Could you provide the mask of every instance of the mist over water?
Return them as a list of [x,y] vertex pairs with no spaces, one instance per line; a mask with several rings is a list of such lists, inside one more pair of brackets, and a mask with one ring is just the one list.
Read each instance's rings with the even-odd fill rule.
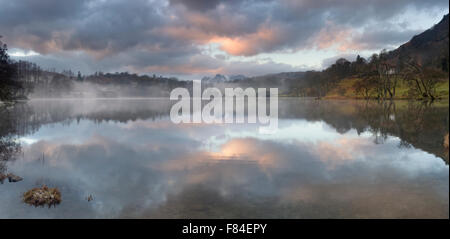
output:
[[[0,120],[2,125],[1,137],[8,136],[21,144],[21,151],[3,163],[5,169],[24,178],[21,182],[0,184],[0,218],[254,218],[449,218],[449,181],[448,152],[442,145],[444,135],[448,133],[448,101],[430,105],[406,101],[378,103],[371,101],[323,101],[284,98],[279,100],[279,131],[271,136],[259,134],[257,124],[173,124],[168,116],[173,102],[163,98],[156,99],[67,99],[31,100],[2,112]],[[22,194],[29,189],[43,184],[60,188],[63,200],[61,204],[51,209],[30,207],[21,201]],[[94,201],[85,200],[88,195],[93,195]]]
[[38,85],[28,97],[31,99],[62,98],[81,99],[104,98],[137,98],[160,97],[168,97],[170,92],[170,87],[154,85],[150,86],[145,86],[134,84],[116,84],[112,83],[104,84],[98,84],[90,82],[84,82],[70,81],[70,86],[65,89],[56,91],[43,86]]

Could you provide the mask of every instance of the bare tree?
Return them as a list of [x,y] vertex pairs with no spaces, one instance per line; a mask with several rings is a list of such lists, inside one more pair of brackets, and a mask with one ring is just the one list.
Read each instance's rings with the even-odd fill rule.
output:
[[426,98],[433,100],[437,98],[436,89],[437,83],[442,79],[446,77],[446,75],[443,71],[433,67],[423,67],[417,60],[411,59],[405,63],[405,68],[402,73],[404,78],[408,83],[410,87],[411,94],[421,97]]

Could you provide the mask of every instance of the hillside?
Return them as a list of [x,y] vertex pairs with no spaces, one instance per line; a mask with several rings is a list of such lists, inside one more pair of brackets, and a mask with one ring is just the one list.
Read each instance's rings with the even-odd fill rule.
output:
[[422,33],[413,37],[410,41],[402,45],[398,48],[390,52],[389,56],[393,58],[397,58],[400,60],[404,60],[408,58],[413,58],[418,60],[425,66],[433,66],[448,70],[449,58],[449,16],[447,13],[438,24]]
[[[380,88],[380,82],[388,81],[388,90],[394,88],[395,96],[391,98],[401,99],[412,98],[428,98],[431,91],[433,95],[430,99],[439,98],[449,98],[449,82],[448,78],[449,66],[449,16],[447,13],[442,20],[431,28],[415,36],[409,41],[396,49],[389,52],[383,52],[370,59],[368,64],[372,66],[359,71],[355,74],[354,72],[337,81],[335,85],[325,94],[325,98],[376,98],[376,94],[377,88]],[[365,95],[361,92],[361,88],[368,89],[372,87],[371,93]],[[428,87],[427,92],[422,91],[424,87]],[[386,73],[393,70],[394,74]],[[395,83],[395,88],[390,85]],[[373,79],[379,77],[378,81]],[[376,75],[383,75],[384,78]]]
[[[353,63],[343,58],[337,60],[335,64],[322,71],[296,72],[287,72],[254,77],[243,80],[241,84],[262,87],[280,87],[282,96],[307,96],[337,98],[431,98],[448,98],[449,92],[448,88],[449,56],[449,17],[447,13],[441,21],[431,28],[415,36],[411,40],[392,51],[375,54],[368,59],[358,57]],[[356,84],[363,88],[371,88],[369,96],[364,96],[355,88]],[[432,88],[422,92],[421,86],[417,89],[415,81]],[[412,61],[417,68],[414,72],[408,71]],[[418,77],[423,79],[417,80]]]
[[[433,67],[442,70],[443,72],[447,72],[447,79],[441,80],[435,83],[435,87],[436,95],[440,98],[449,98],[449,83],[448,79],[449,61],[449,16],[447,13],[438,24],[420,34],[416,35],[409,41],[398,48],[387,53],[387,57],[390,62],[399,62],[398,64],[402,65],[409,60],[413,59],[419,63],[422,67]],[[364,97],[355,93],[355,85],[363,79],[356,77],[346,77],[346,78],[338,82],[336,86],[330,91],[326,95],[327,98],[362,98]],[[403,99],[410,98],[410,86],[403,80],[398,82],[396,98]]]
[[[343,99],[348,98],[363,99],[364,97],[355,93],[355,89],[354,86],[357,81],[362,81],[358,78],[347,78],[342,80],[331,90],[326,94],[325,98],[334,99]],[[449,99],[449,80],[437,83],[436,92],[440,99]],[[397,89],[397,94],[396,99],[410,99],[408,85],[402,82],[401,82]]]

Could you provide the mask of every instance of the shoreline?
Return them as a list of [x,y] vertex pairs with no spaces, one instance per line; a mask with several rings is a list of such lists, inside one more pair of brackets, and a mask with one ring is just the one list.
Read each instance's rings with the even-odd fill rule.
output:
[[[319,100],[372,100],[387,101],[394,100],[415,101],[432,101],[431,99],[421,98],[413,98],[397,97],[391,98],[381,99],[374,97],[364,98],[366,97],[356,97],[336,96],[325,96],[320,98],[314,97],[310,97],[290,96],[279,96],[279,98],[307,98]],[[449,96],[443,96],[445,97],[440,97],[433,100],[433,101],[437,101],[450,100]]]
[[[335,101],[344,100],[371,101],[405,101],[428,102],[449,102],[450,98],[446,97],[438,98],[434,100],[427,99],[407,98],[378,99],[373,97],[369,98],[357,97],[344,97],[328,96],[320,98],[314,97],[285,96],[280,96],[277,98],[284,99],[297,99],[320,100],[337,100]],[[105,98],[60,98],[54,97],[56,98],[34,98],[18,100],[13,102],[4,102],[0,101],[0,107],[9,106],[13,105],[16,103],[26,103],[32,101],[42,101],[65,100],[69,101],[72,100],[170,100],[170,97],[127,97]],[[225,96],[221,98],[226,98]]]

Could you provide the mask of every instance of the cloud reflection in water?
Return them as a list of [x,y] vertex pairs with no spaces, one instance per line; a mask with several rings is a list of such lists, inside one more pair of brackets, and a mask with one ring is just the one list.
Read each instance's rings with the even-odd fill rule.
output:
[[[82,119],[76,124],[55,123],[43,126],[33,134],[24,136],[24,158],[9,164],[9,169],[24,177],[22,184],[1,184],[0,217],[86,217],[113,218],[117,217],[162,218],[241,218],[269,217],[278,218],[379,218],[417,217],[448,218],[448,167],[442,159],[414,147],[398,148],[400,138],[389,135],[383,144],[375,144],[373,135],[369,133],[359,133],[354,128],[341,133],[323,121],[310,121],[303,119],[280,119],[278,134],[271,136],[258,134],[258,127],[254,125],[215,125],[197,124],[175,125],[163,117],[157,120],[141,119],[133,121],[95,123],[91,120]],[[29,188],[42,183],[60,187],[63,195],[63,203],[52,210],[28,207],[17,200],[18,196]],[[94,195],[94,201],[88,203],[84,198],[90,194]],[[37,160],[44,154],[45,160]]]

